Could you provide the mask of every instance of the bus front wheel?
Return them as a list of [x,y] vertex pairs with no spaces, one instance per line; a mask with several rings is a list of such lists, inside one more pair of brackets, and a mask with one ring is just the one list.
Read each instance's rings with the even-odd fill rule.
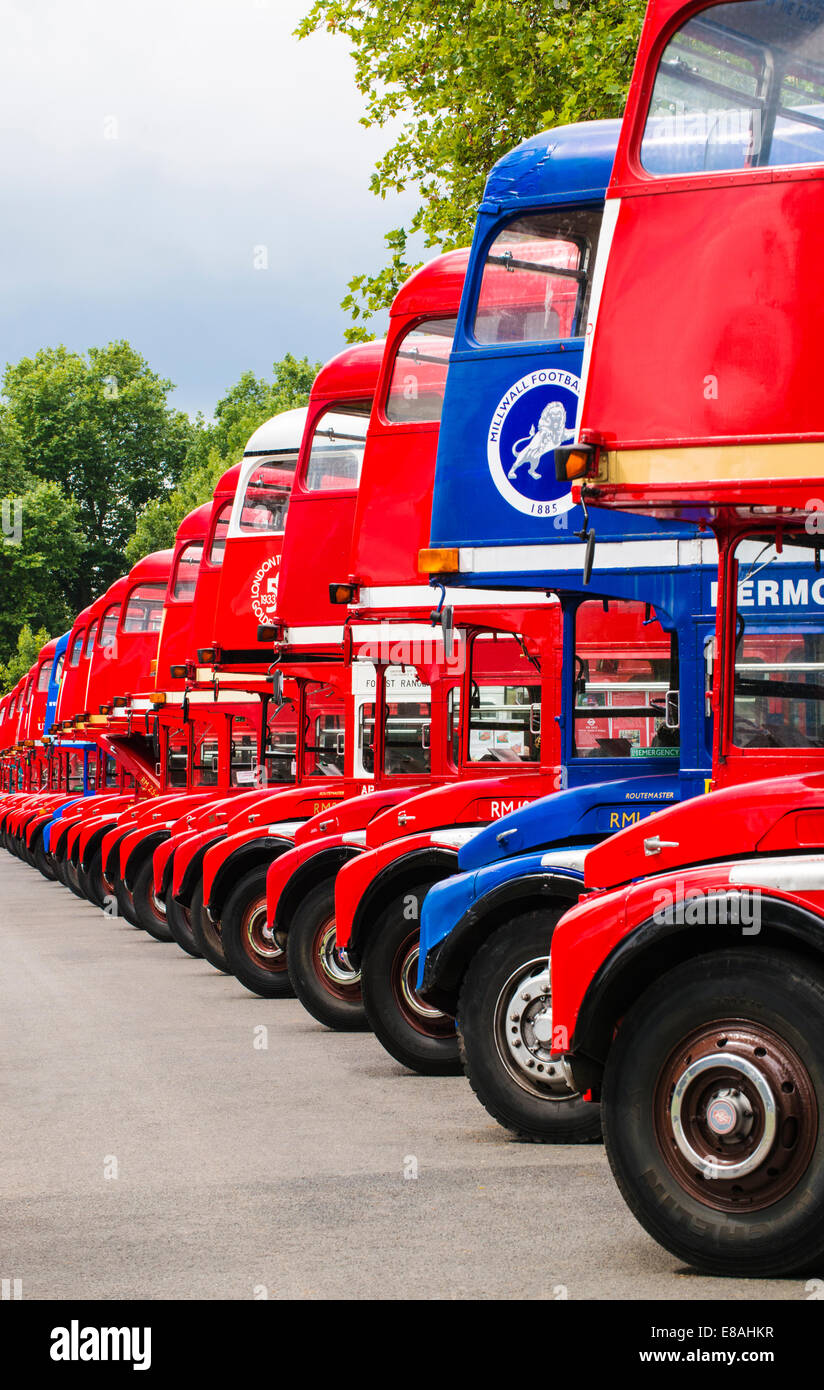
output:
[[781,950],[751,948],[712,952],[680,965],[651,985],[624,1016],[607,1059],[601,1101],[606,1152],[623,1197],[645,1229],[680,1261],[709,1272],[729,1276],[782,1277],[805,1272],[824,1259],[824,1055],[824,971]]

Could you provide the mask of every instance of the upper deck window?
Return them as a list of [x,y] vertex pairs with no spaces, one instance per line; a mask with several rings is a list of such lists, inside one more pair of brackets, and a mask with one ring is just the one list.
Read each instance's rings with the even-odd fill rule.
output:
[[44,663],[40,670],[37,687],[38,692],[43,692],[48,690],[49,686],[53,662],[51,660]]
[[651,173],[659,176],[824,162],[824,0],[780,4],[773,0],[738,0],[732,3],[711,6],[687,22],[667,45],[658,70],[641,150],[642,165]]
[[215,567],[222,566],[225,552],[226,540],[233,503],[229,501],[223,504],[218,513],[209,555],[209,563]]
[[72,643],[69,664],[72,669],[78,666],[81,658],[83,646],[83,640],[85,633],[85,629],[81,629],[75,636]]
[[573,337],[579,334],[588,303],[591,275],[602,218],[601,209],[574,209],[562,214],[536,214],[513,221],[495,238],[486,260],[474,324],[474,336],[480,344],[548,342]]
[[191,602],[194,597],[198,573],[203,551],[203,546],[201,542],[192,542],[184,547],[178,558],[172,597],[174,602]]
[[344,409],[340,405],[323,413],[315,428],[310,455],[305,467],[303,485],[308,492],[329,492],[355,490],[358,485],[364,455],[368,420],[371,413],[371,402],[361,402]]
[[84,657],[89,658],[95,641],[98,624],[96,619],[90,625],[87,631],[86,640],[84,651]]
[[109,607],[106,611],[101,622],[98,643],[100,648],[108,648],[114,644],[121,608],[120,603]]
[[166,587],[162,584],[140,584],[133,589],[129,598],[123,621],[123,631],[129,633],[155,632],[160,631]]
[[400,344],[394,365],[385,410],[386,418],[392,423],[403,424],[441,421],[449,357],[455,335],[456,319],[448,318],[430,320],[419,324],[407,333]]
[[284,534],[292,481],[298,458],[297,453],[273,459],[262,460],[250,476],[244,494],[240,519],[240,529],[245,534]]

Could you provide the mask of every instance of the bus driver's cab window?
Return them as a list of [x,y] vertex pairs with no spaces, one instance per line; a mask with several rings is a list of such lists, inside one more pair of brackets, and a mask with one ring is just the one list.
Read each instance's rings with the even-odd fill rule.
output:
[[580,758],[678,759],[680,752],[680,731],[667,723],[668,696],[678,690],[678,666],[675,640],[652,615],[647,619],[644,605],[615,601],[589,600],[579,606],[576,613],[573,757]]
[[310,777],[335,777],[344,775],[344,717],[342,708],[338,708],[338,699],[333,688],[328,686],[308,686],[306,693],[304,722],[305,726],[305,741],[303,749],[304,775]]
[[[819,552],[813,543],[807,546],[784,539],[779,550],[774,534],[743,539],[735,550],[739,576],[732,725],[733,744],[740,749],[786,749],[824,747],[824,621],[819,604],[824,589]],[[781,597],[783,610],[790,615],[790,621],[771,621],[765,613],[753,614],[753,598],[758,595],[764,607]]]
[[[391,776],[428,774],[431,769],[431,689],[420,682],[414,667],[404,667],[388,667],[382,670],[380,678],[385,684],[385,714],[383,732],[383,772]],[[371,702],[363,702],[359,711],[360,772],[373,777],[375,770],[375,737],[376,705]]]
[[[537,657],[531,655],[522,639],[511,634],[483,633],[472,638],[470,654],[470,715],[468,723],[468,761],[474,763],[537,764],[540,760],[541,732],[541,676]],[[459,728],[459,690],[453,689],[448,700],[450,726],[456,733]]]

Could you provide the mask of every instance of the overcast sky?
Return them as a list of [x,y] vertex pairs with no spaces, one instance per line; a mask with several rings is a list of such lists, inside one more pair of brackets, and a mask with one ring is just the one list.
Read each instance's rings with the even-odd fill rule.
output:
[[0,365],[59,341],[77,350],[125,337],[177,386],[176,404],[209,415],[216,400],[246,367],[269,376],[272,362],[287,351],[326,360],[341,348],[346,320],[338,306],[351,276],[384,264],[383,232],[402,222],[414,206],[414,194],[384,203],[368,191],[370,172],[391,137],[359,126],[363,105],[352,78],[353,67],[345,40],[321,35],[299,42],[290,35],[311,0],[0,0],[0,173],[3,209],[0,224]]

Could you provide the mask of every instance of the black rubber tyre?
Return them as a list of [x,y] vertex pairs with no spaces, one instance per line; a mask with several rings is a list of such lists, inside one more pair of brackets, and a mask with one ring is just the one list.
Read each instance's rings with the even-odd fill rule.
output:
[[287,957],[289,976],[295,993],[312,1017],[327,1027],[337,1031],[363,1031],[369,1028],[361,992],[359,974],[340,958],[334,945],[335,917],[334,903],[335,879],[331,878],[318,884],[308,892],[295,913],[289,928]]
[[65,859],[61,859],[55,858],[54,861],[56,876],[58,880],[63,886],[68,888],[69,884],[67,875]]
[[114,900],[114,896],[110,891],[103,878],[101,850],[99,846],[92,853],[87,867],[79,867],[78,874],[80,885],[89,901],[103,911],[110,910]]
[[132,900],[135,914],[140,926],[157,941],[168,943],[174,939],[166,919],[165,904],[159,904],[154,892],[152,855],[150,853],[137,872],[132,891]]
[[268,866],[264,864],[250,871],[241,878],[225,902],[221,917],[221,936],[229,968],[241,984],[251,992],[265,998],[292,997],[294,993],[287,966],[286,940],[266,937],[266,882]]
[[224,953],[220,928],[211,922],[203,904],[202,882],[198,882],[194,891],[190,911],[192,934],[196,949],[201,956],[219,972],[225,974],[231,973]]
[[[678,966],[649,987],[625,1015],[608,1056],[602,1092],[602,1117],[608,1159],[625,1200],[648,1233],[682,1262],[717,1275],[775,1278],[820,1271],[824,1265],[824,990],[824,971],[785,952],[752,945],[746,949],[713,952]],[[724,1177],[724,1163],[753,1164],[752,1171],[733,1180]],[[769,1087],[765,1101],[739,1064],[739,1058]],[[771,1141],[765,1124],[772,1096],[776,1135]],[[680,1140],[676,1141],[673,1113],[678,1105]]]
[[123,919],[130,925],[139,929],[141,925],[136,918],[132,896],[120,878],[114,882],[112,893],[115,900],[116,912],[111,914]]
[[[552,934],[564,908],[548,906],[546,911],[533,911],[499,927],[474,956],[465,975],[459,996],[457,1020],[459,1048],[464,1070],[478,1099],[498,1123],[521,1137],[542,1143],[573,1144],[599,1142],[601,1135],[599,1107],[570,1092],[559,1069],[548,1060],[552,1047],[548,960]],[[550,1037],[538,1038],[535,1029]]]
[[183,951],[194,958],[202,958],[201,953],[195,942],[192,926],[190,909],[186,907],[175,899],[170,886],[166,894],[166,919],[173,939]]
[[76,896],[84,900],[87,900],[79,879],[79,870],[70,859],[65,861],[66,875],[67,885]]
[[419,909],[431,883],[419,885],[391,902],[379,916],[367,941],[362,960],[361,977],[364,1004],[369,1024],[386,1050],[405,1067],[422,1075],[460,1075],[462,1070],[454,1020],[424,1003],[417,994],[415,985],[419,950]]
[[54,862],[45,850],[43,842],[43,833],[41,829],[38,833],[33,852],[35,866],[44,878],[48,881],[56,881],[57,874]]

